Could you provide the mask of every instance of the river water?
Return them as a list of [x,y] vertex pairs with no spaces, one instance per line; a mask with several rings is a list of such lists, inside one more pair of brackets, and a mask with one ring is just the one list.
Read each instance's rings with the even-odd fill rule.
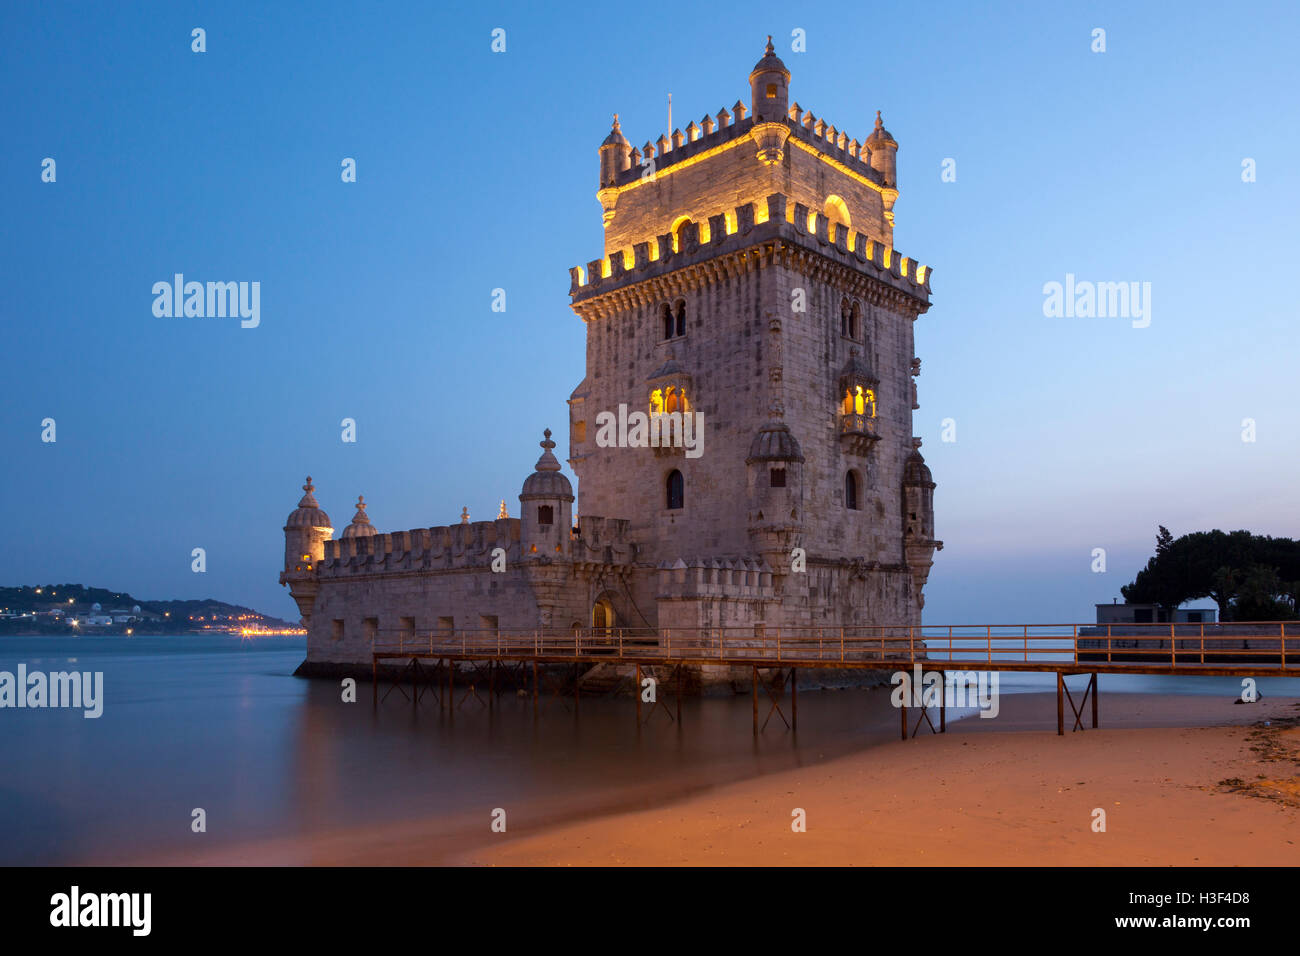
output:
[[[397,690],[374,709],[368,684],[357,687],[357,703],[343,702],[339,681],[291,677],[306,652],[304,638],[172,637],[0,638],[0,670],[103,672],[103,716],[88,720],[76,709],[0,709],[0,864],[112,863],[201,859],[222,849],[315,839],[359,828],[446,820],[448,852],[488,833],[492,811],[507,808],[511,833],[604,812],[650,806],[711,786],[818,762],[898,737],[899,719],[887,689],[800,692],[797,736],[774,713],[764,735],[753,738],[751,697],[687,699],[680,726],[659,709],[638,731],[633,698],[584,698],[576,715],[571,700],[545,697],[535,719],[531,698],[504,693],[491,710],[461,681],[452,716],[427,695],[417,709]],[[1241,683],[1234,679],[1102,677],[1103,692],[1238,694]],[[1002,675],[1002,693],[1055,689],[1053,675]],[[1262,680],[1264,695],[1300,695],[1299,681]],[[206,833],[192,831],[195,809],[204,810]],[[771,705],[760,691],[760,720]]]

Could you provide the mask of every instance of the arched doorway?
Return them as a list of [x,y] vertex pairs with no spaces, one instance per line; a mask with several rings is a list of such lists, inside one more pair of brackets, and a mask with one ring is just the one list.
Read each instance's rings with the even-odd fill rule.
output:
[[598,632],[606,632],[617,626],[617,616],[612,603],[608,597],[601,596],[594,604],[592,610],[592,628]]

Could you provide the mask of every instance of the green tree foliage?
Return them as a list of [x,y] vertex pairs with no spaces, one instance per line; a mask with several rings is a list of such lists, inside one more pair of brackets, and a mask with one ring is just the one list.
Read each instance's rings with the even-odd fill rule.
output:
[[1209,597],[1218,604],[1220,620],[1295,620],[1300,589],[1300,542],[1287,538],[1275,538],[1253,534],[1245,530],[1194,532],[1174,539],[1166,527],[1159,526],[1155,554],[1130,584],[1120,588],[1126,603],[1154,603],[1171,610],[1188,601]]

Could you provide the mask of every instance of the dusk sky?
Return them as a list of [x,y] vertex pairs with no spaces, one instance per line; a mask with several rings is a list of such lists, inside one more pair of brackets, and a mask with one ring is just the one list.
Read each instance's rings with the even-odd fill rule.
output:
[[[568,307],[569,269],[602,254],[597,151],[615,111],[633,145],[664,134],[668,92],[679,128],[748,96],[747,76],[770,33],[791,74],[790,100],[863,140],[879,110],[899,145],[895,248],[933,268],[933,306],[915,325],[922,366],[914,428],[935,478],[936,535],[945,542],[926,587],[926,623],[1087,621],[1147,560],[1159,523],[1177,534],[1217,527],[1300,537],[1294,283],[1300,189],[1294,4],[1096,4],[1084,13],[1030,4],[797,7],[787,4],[548,5],[308,4],[5,4],[0,14],[0,191],[4,337],[1,585],[75,581],[156,599],[215,597],[297,621],[296,607],[279,584],[285,522],[307,473],[339,531],[362,493],[381,532],[493,517],[503,497],[513,515],[546,426],[568,452],[567,397],[584,375],[584,327]],[[180,272],[190,280],[261,282],[261,322],[154,316],[152,286]],[[1151,283],[1150,320],[1044,316],[1044,283],[1086,281]],[[191,573],[192,548],[207,549],[207,573]],[[341,442],[341,419],[356,419],[357,442]],[[356,159],[357,182],[340,182],[343,158]],[[1106,548],[1107,573],[1092,573],[1093,548]],[[206,53],[191,52],[192,28],[206,29]],[[492,29],[506,30],[506,53],[491,52]],[[494,288],[506,289],[507,311],[491,311]],[[57,442],[41,442],[45,418],[56,420]],[[56,182],[41,181],[44,158],[56,160]],[[1105,53],[1092,52],[1094,28],[1105,29]],[[806,53],[790,50],[793,30],[806,34]],[[957,441],[943,442],[943,420],[954,419]]]

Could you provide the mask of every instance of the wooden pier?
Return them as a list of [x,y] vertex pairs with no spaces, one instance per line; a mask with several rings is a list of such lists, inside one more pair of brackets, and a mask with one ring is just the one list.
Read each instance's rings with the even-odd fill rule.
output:
[[[762,727],[777,713],[791,730],[797,728],[797,677],[799,670],[878,670],[939,673],[946,691],[948,674],[987,671],[1056,673],[1058,735],[1065,732],[1064,704],[1069,703],[1074,715],[1073,730],[1084,730],[1084,712],[1091,703],[1091,727],[1098,727],[1098,674],[1260,677],[1300,677],[1300,622],[1246,622],[1211,624],[865,626],[778,628],[625,628],[496,630],[417,633],[410,631],[377,633],[371,649],[375,704],[381,679],[389,679],[396,688],[409,679],[415,705],[431,682],[440,700],[454,707],[456,670],[470,669],[472,694],[486,677],[489,703],[497,692],[496,675],[502,668],[531,681],[534,712],[542,692],[538,668],[571,665],[576,707],[584,670],[609,663],[634,671],[638,723],[642,720],[642,672],[667,669],[676,688],[676,718],[679,722],[683,675],[686,668],[723,666],[749,673],[752,684],[754,734],[759,734],[759,687],[763,687],[771,704]],[[915,736],[924,721],[934,733],[946,730],[946,693],[940,693],[937,729],[923,703],[909,736]],[[1065,678],[1078,675],[1089,677],[1077,706]],[[909,737],[908,706],[901,709],[902,737]],[[432,677],[437,671],[446,676],[445,696]],[[788,688],[790,717],[781,706]],[[656,695],[651,713],[663,706]],[[394,672],[393,663],[408,662]]]

